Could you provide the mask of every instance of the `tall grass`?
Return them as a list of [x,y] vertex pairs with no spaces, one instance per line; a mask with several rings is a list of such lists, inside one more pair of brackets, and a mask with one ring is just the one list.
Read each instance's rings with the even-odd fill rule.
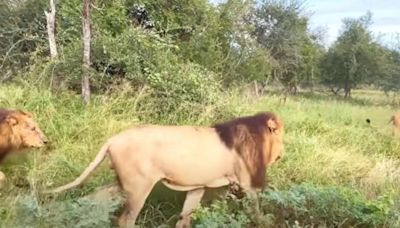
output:
[[[119,92],[106,96],[94,96],[89,106],[84,106],[79,95],[67,92],[56,93],[27,86],[23,87],[8,85],[10,86],[0,86],[0,107],[19,108],[32,112],[42,129],[49,138],[50,144],[46,149],[32,150],[23,155],[9,157],[0,168],[6,173],[8,180],[7,187],[1,190],[0,201],[0,219],[1,223],[13,225],[21,211],[19,209],[28,205],[30,209],[38,213],[37,220],[46,220],[46,215],[38,212],[46,209],[46,205],[50,205],[49,210],[57,211],[54,207],[62,207],[71,208],[67,205],[74,203],[69,201],[64,205],[55,202],[47,196],[40,194],[41,190],[63,184],[77,177],[93,158],[107,138],[124,129],[142,123],[167,124],[186,124],[205,125],[224,118],[237,115],[245,105],[235,106],[236,92],[221,94],[218,102],[191,108],[182,103],[182,107],[177,107],[175,112],[166,114],[163,118],[157,119],[152,114],[154,107],[151,99],[147,99],[147,90],[132,91],[130,87],[121,87]],[[81,188],[74,190],[67,194],[62,198],[69,200],[73,200],[90,192],[96,187],[114,181],[114,177],[106,161],[95,173],[89,182]],[[147,222],[153,222],[155,214],[161,215],[168,214],[157,205],[148,207],[154,208],[144,214]],[[182,200],[182,194],[176,194],[170,191],[171,198],[176,198],[174,202]],[[153,194],[157,200],[157,195],[164,195],[165,189],[158,190]],[[170,217],[160,220],[166,222]],[[72,219],[69,224],[75,224]],[[233,103],[226,103],[227,99]],[[43,226],[42,222],[36,225]],[[171,217],[175,213],[169,213]]]
[[[373,91],[356,91],[353,99],[348,101],[321,94],[290,97],[283,104],[280,95],[271,93],[258,100],[241,96],[236,92],[227,92],[220,95],[219,102],[196,107],[197,112],[192,112],[186,107],[158,118],[153,118],[151,100],[147,100],[147,90],[131,91],[127,88],[108,96],[95,96],[88,107],[84,107],[79,96],[68,92],[53,93],[27,86],[23,87],[9,85],[0,87],[0,107],[21,108],[33,112],[41,127],[51,141],[51,145],[46,149],[32,150],[25,154],[8,158],[0,168],[8,177],[7,187],[0,191],[0,227],[54,227],[110,227],[114,220],[115,215],[120,209],[120,205],[110,200],[106,203],[80,199],[99,186],[114,182],[114,176],[106,161],[83,186],[55,198],[40,194],[42,190],[63,184],[76,178],[93,158],[106,139],[121,130],[133,125],[143,123],[183,124],[207,125],[213,122],[239,115],[252,114],[259,111],[268,110],[278,113],[285,122],[285,157],[268,171],[268,184],[275,187],[279,197],[285,196],[284,191],[300,193],[294,186],[306,183],[311,186],[305,190],[318,192],[312,196],[326,196],[324,188],[352,189],[356,192],[348,196],[364,203],[374,202],[384,196],[390,198],[390,203],[384,206],[384,210],[397,211],[400,207],[399,199],[400,191],[400,140],[391,136],[391,129],[387,122],[394,110],[382,93]],[[143,227],[154,227],[163,224],[173,224],[180,209],[184,195],[159,186],[152,194],[141,215],[139,222]],[[243,214],[236,218],[226,219],[223,210],[224,205],[210,210],[218,213],[211,216],[221,223],[235,224],[255,224],[253,218]],[[278,215],[287,208],[278,211],[268,210],[265,215],[276,217],[268,220],[272,224],[283,221]],[[196,224],[212,224],[199,215]],[[384,224],[395,224],[394,217],[388,217]],[[365,118],[372,119],[372,126],[366,125]],[[321,201],[307,201],[321,204],[330,202],[329,200]],[[310,213],[321,220],[327,218]],[[270,200],[268,205],[275,205],[275,201]],[[304,221],[303,225],[311,224]],[[323,213],[315,209],[316,213]],[[328,221],[324,224],[332,224]]]

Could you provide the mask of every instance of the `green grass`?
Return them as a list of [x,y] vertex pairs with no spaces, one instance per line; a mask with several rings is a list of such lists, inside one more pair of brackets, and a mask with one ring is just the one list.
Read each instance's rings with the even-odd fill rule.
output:
[[[9,157],[1,167],[8,179],[7,187],[0,191],[0,227],[54,227],[55,225],[67,227],[110,227],[115,215],[120,208],[112,203],[100,203],[85,201],[79,198],[89,193],[96,187],[114,182],[114,176],[106,161],[83,186],[55,198],[41,194],[42,190],[69,182],[79,175],[92,159],[106,139],[120,130],[139,123],[189,124],[205,125],[236,115],[252,114],[259,111],[268,110],[278,113],[285,122],[285,157],[268,171],[268,183],[276,188],[278,198],[290,202],[298,198],[288,197],[293,193],[302,195],[305,190],[312,200],[308,201],[321,206],[302,214],[290,204],[276,211],[267,209],[272,205],[278,205],[274,198],[268,198],[264,213],[270,224],[277,223],[283,226],[284,220],[278,215],[289,208],[293,213],[288,215],[299,219],[299,224],[304,226],[318,223],[302,218],[310,215],[319,219],[319,223],[328,226],[349,216],[341,209],[357,214],[359,209],[347,208],[351,205],[363,205],[367,208],[377,208],[373,215],[383,217],[385,226],[396,226],[396,217],[385,215],[386,210],[393,214],[399,213],[400,177],[400,139],[391,137],[391,128],[387,123],[391,114],[395,111],[389,98],[379,91],[362,90],[353,92],[354,99],[348,100],[339,99],[327,94],[305,94],[288,98],[284,105],[279,94],[267,94],[260,99],[241,97],[236,92],[228,93],[220,97],[221,104],[196,107],[203,112],[197,114],[186,111],[172,113],[155,120],[151,115],[151,104],[146,103],[146,93],[137,96],[137,91],[121,91],[119,95],[107,96],[95,96],[88,107],[84,107],[79,96],[71,93],[63,92],[55,94],[27,86],[21,87],[9,85],[0,87],[0,107],[22,108],[33,112],[41,127],[51,141],[50,148],[30,151],[26,155]],[[181,206],[183,195],[159,186],[151,196],[151,204],[147,204],[141,215],[139,222],[143,227],[154,227],[163,224],[173,224]],[[325,191],[342,192],[337,197],[349,197],[353,200],[333,208],[328,212],[339,215],[330,221],[318,209],[332,202],[327,199],[314,202],[312,197],[328,198]],[[218,214],[210,217],[221,223],[238,224],[257,221],[241,213],[237,219],[224,217],[224,205],[210,210]],[[195,223],[199,226],[213,223],[199,216]],[[381,197],[386,197],[391,201],[380,208]],[[311,186],[300,191],[295,187],[304,184]],[[371,118],[372,126],[366,125],[365,118]],[[342,189],[352,189],[351,193]]]

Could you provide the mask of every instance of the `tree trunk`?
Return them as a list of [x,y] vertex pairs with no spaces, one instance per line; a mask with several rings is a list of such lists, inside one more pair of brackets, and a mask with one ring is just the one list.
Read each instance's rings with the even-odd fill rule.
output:
[[351,88],[347,88],[345,89],[345,93],[344,97],[346,98],[350,98],[351,96]]
[[344,83],[344,93],[345,91],[344,97],[347,98],[350,96],[350,92],[351,88],[350,83],[350,79],[347,77]]
[[296,95],[298,91],[298,89],[296,83],[292,82],[290,82],[289,84],[288,82],[287,89],[288,93],[291,95]]
[[313,92],[314,92],[314,66],[312,66],[311,69],[311,77],[310,88],[311,86],[310,91]]
[[91,41],[90,20],[90,0],[84,0],[83,11],[82,23],[83,25],[83,66],[82,87],[82,97],[85,103],[88,104],[90,100],[90,84],[89,80],[90,74],[90,51],[91,53],[90,47]]
[[298,88],[296,84],[293,84],[293,92],[294,90],[293,94],[296,95],[297,95],[298,91]]
[[50,54],[51,58],[54,59],[58,56],[57,48],[56,44],[55,33],[55,18],[56,12],[54,0],[50,0],[50,12],[44,11],[47,21],[47,30],[49,42]]
[[258,97],[260,96],[261,92],[259,85],[257,81],[254,81],[254,84],[255,96]]

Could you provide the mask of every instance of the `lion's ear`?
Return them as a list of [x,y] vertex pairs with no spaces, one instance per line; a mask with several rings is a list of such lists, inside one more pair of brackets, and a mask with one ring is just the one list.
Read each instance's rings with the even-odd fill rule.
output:
[[267,123],[267,127],[269,128],[271,132],[275,132],[278,128],[278,124],[276,120],[272,119],[268,119]]
[[6,123],[7,121],[10,125],[15,126],[17,123],[18,125],[18,121],[17,118],[16,118],[13,116],[7,116],[6,119]]

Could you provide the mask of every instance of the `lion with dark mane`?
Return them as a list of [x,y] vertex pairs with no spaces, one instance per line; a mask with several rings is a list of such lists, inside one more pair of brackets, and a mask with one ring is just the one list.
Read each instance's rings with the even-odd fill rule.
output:
[[[38,148],[43,146],[47,141],[46,137],[33,119],[30,113],[19,110],[0,109],[0,162],[10,153],[15,151],[19,151],[23,149],[33,147]],[[0,188],[4,183],[5,179],[5,175],[0,171]]]
[[127,193],[127,202],[125,210],[119,218],[119,225],[123,227],[129,227],[133,226],[149,194],[156,183],[160,181],[171,189],[179,191],[187,191],[186,199],[176,227],[189,227],[193,209],[200,203],[206,188],[213,188],[236,184],[240,186],[246,193],[252,194],[264,188],[266,168],[282,156],[284,127],[281,119],[271,112],[265,112],[252,116],[242,117],[210,127],[188,126],[170,126],[150,125],[138,126],[124,131],[110,138],[103,146],[93,161],[75,181],[50,191],[51,193],[61,192],[79,185],[84,182],[108,154],[113,168],[116,172],[121,188]]

